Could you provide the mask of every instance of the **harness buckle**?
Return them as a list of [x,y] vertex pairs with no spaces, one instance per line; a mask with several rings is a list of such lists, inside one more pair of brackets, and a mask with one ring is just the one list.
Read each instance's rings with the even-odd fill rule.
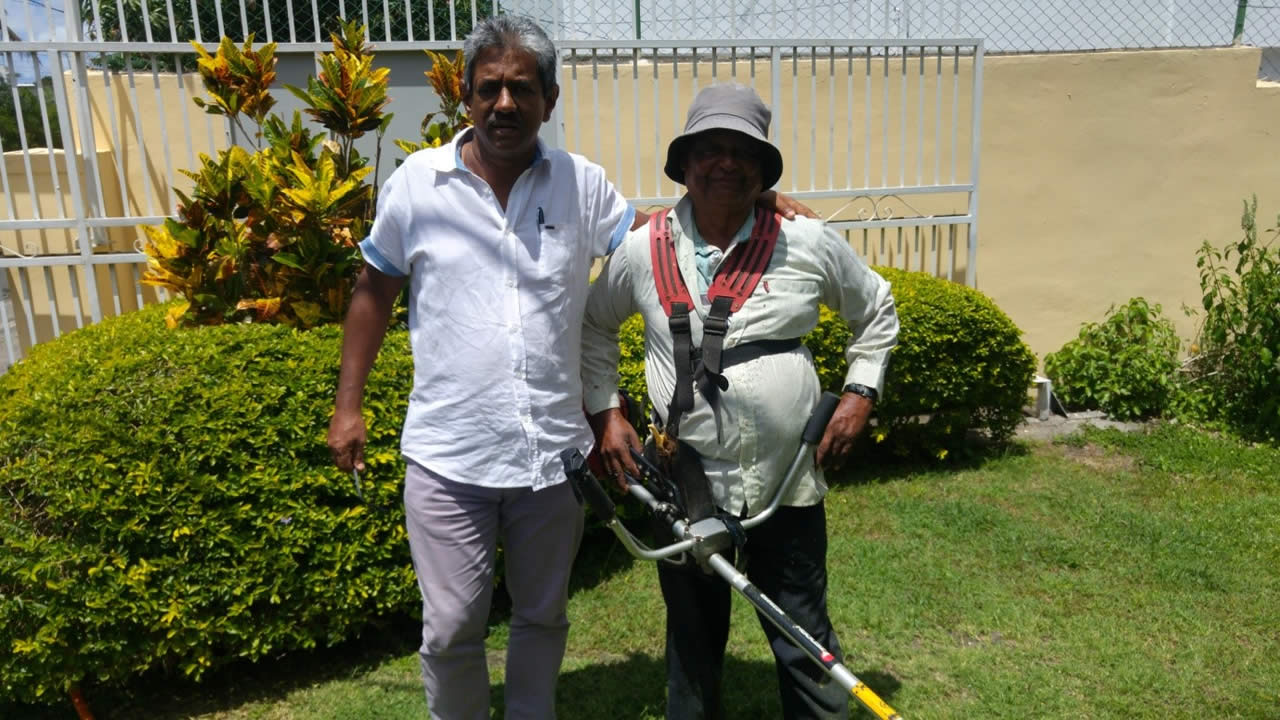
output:
[[[712,311],[708,315],[703,324],[703,334],[724,337],[727,333],[729,327],[728,314],[728,310],[731,299],[726,296],[719,296],[713,299]],[[723,300],[722,304],[724,312],[717,312],[717,301]]]

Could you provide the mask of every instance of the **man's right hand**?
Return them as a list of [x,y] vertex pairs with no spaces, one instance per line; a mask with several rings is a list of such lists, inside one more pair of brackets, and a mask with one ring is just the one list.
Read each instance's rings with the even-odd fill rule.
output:
[[359,471],[365,471],[364,450],[366,439],[366,428],[362,414],[358,410],[354,411],[335,412],[330,425],[327,441],[334,463],[345,472],[350,472],[353,468]]
[[606,472],[610,475],[623,493],[627,492],[627,484],[623,472],[637,478],[640,473],[630,453],[630,449],[641,450],[641,444],[634,428],[619,408],[610,408],[588,417],[588,420],[598,441],[598,450]]
[[364,470],[364,451],[366,440],[366,430],[361,408],[365,383],[383,340],[397,295],[406,282],[405,278],[385,275],[371,266],[366,266],[357,279],[344,323],[342,358],[334,404],[335,412],[331,421],[327,441],[335,464],[344,471]]

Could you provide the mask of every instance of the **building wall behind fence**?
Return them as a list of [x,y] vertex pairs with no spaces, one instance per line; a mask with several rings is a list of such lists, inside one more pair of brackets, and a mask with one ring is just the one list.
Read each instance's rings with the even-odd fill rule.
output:
[[[986,58],[981,163],[978,286],[1013,317],[1040,358],[1074,336],[1082,322],[1100,320],[1107,307],[1137,295],[1162,304],[1185,338],[1195,329],[1180,307],[1200,304],[1194,252],[1204,239],[1220,245],[1239,236],[1240,201],[1257,192],[1260,222],[1269,223],[1280,209],[1280,149],[1280,89],[1257,86],[1258,49],[1238,48],[990,57]],[[578,114],[565,117],[567,138],[582,129],[581,145],[593,156],[595,143],[586,114],[602,113],[618,126],[619,144],[609,132],[601,133],[598,159],[629,197],[654,196],[655,162],[679,122],[671,111],[659,110],[661,142],[655,143],[651,106],[633,116],[625,89],[615,108],[611,95],[591,103],[591,75],[579,65],[576,83],[567,67],[561,101],[567,113],[574,93],[579,94]],[[897,124],[861,114],[862,87],[855,85],[852,117],[839,86],[834,104],[827,106],[829,78],[820,59],[816,75],[802,58],[790,83],[816,88],[817,110],[782,108],[776,120],[782,145],[810,143],[811,126],[836,159],[847,150],[847,128],[852,128],[855,158],[863,148],[868,121],[874,136],[888,129],[892,148],[899,148]],[[117,197],[135,213],[146,214],[148,184],[153,208],[169,207],[163,169],[135,164],[137,130],[131,129],[121,150],[104,149],[104,138],[112,138],[109,116],[97,113],[128,79],[91,76],[90,86],[104,197]],[[116,99],[116,112],[127,112],[123,122],[139,122],[143,143],[170,142],[174,169],[190,167],[182,122],[190,122],[192,142],[219,147],[219,133],[204,128],[205,116],[191,105],[185,120],[170,107],[133,107]],[[393,111],[416,124],[424,110],[422,96],[406,97],[422,87],[424,63],[400,62],[393,65]],[[826,164],[792,167],[781,188],[806,190],[811,172],[825,180]],[[865,167],[875,185],[885,171],[893,182],[905,160],[894,153]],[[846,200],[832,199],[813,203],[825,214],[835,212]],[[112,233],[111,246],[132,244],[136,232]],[[162,94],[156,103],[183,102],[174,78],[171,101]],[[393,166],[399,151],[387,144],[383,163]],[[929,159],[933,142],[926,129],[922,153]],[[909,179],[914,181],[915,155],[905,159]],[[826,133],[834,114],[837,138],[833,144]],[[642,168],[640,186],[635,184],[637,154]],[[890,108],[900,90],[890,81]],[[684,92],[693,92],[689,76],[682,76]],[[872,93],[882,89],[873,70]],[[387,137],[413,136],[409,128]],[[282,109],[292,96],[281,90]],[[652,80],[641,78],[640,95]],[[919,209],[942,213],[946,206]],[[767,100],[769,86],[757,86]]]
[[[1108,307],[1139,295],[1161,304],[1184,338],[1190,339],[1196,327],[1181,307],[1201,305],[1194,253],[1205,239],[1219,246],[1238,237],[1241,202],[1255,192],[1259,197],[1259,222],[1270,224],[1280,210],[1280,89],[1257,84],[1258,48],[1227,48],[986,57],[984,64],[977,286],[1011,315],[1040,359],[1076,335],[1082,322],[1101,320]],[[792,76],[788,62],[782,78],[783,98],[799,87],[798,113],[785,104],[774,119],[785,158],[797,145],[806,152],[817,135],[817,163],[789,166],[778,188],[804,192],[814,175],[822,187],[832,166],[841,175],[852,134],[854,185],[913,184],[919,170],[930,183],[938,160],[943,183],[951,176],[948,140],[934,141],[935,75],[923,74],[923,93],[913,65],[907,79],[908,117],[904,132],[897,113],[903,94],[898,58],[891,59],[887,84],[881,60],[873,60],[871,73],[853,75],[853,114],[847,110],[845,73],[836,72],[835,103],[829,102],[831,77],[825,58],[813,65],[802,56]],[[630,197],[668,194],[675,186],[658,176],[666,141],[678,131],[669,107],[656,112],[663,144],[654,144],[655,112],[647,103],[635,120],[627,67],[617,104],[597,90],[590,65],[565,70],[561,101],[566,113],[566,137],[607,168],[612,179]],[[906,197],[923,215],[963,211],[963,194],[933,199]],[[812,202],[824,215],[853,220],[859,207],[839,198]],[[904,261],[873,242],[865,253],[870,261],[898,265]],[[740,61],[739,77],[769,99],[769,83],[751,77]],[[958,177],[967,177],[968,150],[961,142],[956,163]],[[943,75],[942,115],[950,117],[950,75]],[[960,91],[960,136],[967,134],[967,97]],[[644,104],[653,69],[641,68],[640,103]],[[693,94],[692,75],[681,66],[681,94]],[[876,105],[871,117],[864,113],[866,84]],[[969,61],[961,57],[960,87],[969,82]],[[832,141],[827,133],[833,108],[838,136]],[[663,67],[658,82],[673,83],[670,67]],[[927,110],[914,112],[921,95]],[[869,130],[872,153],[864,153]],[[711,81],[704,67],[701,87]],[[721,67],[719,80],[733,78]],[[887,132],[889,153],[881,155]]]
[[1101,320],[1108,307],[1138,295],[1161,304],[1186,339],[1196,328],[1181,306],[1201,307],[1195,251],[1206,240],[1218,246],[1240,238],[1241,201],[1257,193],[1260,223],[1270,228],[1280,208],[1280,88],[1257,86],[1258,49],[1242,48],[1036,56],[994,57],[987,60],[982,154],[978,286],[1011,315],[1040,359],[1076,335],[1082,322]]

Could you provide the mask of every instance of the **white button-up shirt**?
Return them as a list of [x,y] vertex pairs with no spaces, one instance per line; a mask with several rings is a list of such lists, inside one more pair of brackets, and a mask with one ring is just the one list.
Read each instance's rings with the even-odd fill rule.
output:
[[[774,254],[752,295],[730,319],[724,348],[759,340],[801,338],[817,326],[820,302],[840,313],[854,333],[845,355],[849,363],[846,380],[880,389],[899,326],[889,284],[865,265],[843,238],[817,220],[783,221]],[[679,437],[700,452],[716,503],[726,511],[757,513],[770,502],[799,446],[802,428],[821,392],[810,352],[803,347],[789,352],[767,355],[724,369],[729,388],[720,394],[724,436],[718,440],[715,417],[704,396],[694,392],[694,407],[681,421]],[[592,413],[617,405],[618,327],[637,311],[645,319],[645,375],[651,403],[665,415],[675,386],[673,343],[654,281],[648,226],[629,233],[597,278],[588,300],[584,325],[583,368],[587,410]],[[687,195],[676,207],[670,218],[678,265],[686,287],[699,287],[695,245],[688,230],[693,224],[691,203]],[[800,506],[816,504],[827,492],[821,471],[809,465],[783,504]],[[695,291],[690,316],[693,343],[698,347],[710,304]],[[717,265],[723,264],[744,241],[740,232]]]
[[578,156],[540,146],[534,163],[516,180],[504,211],[488,184],[463,166],[459,149],[469,136],[469,129],[448,145],[411,154],[380,190],[376,219],[369,237],[360,246],[367,262],[383,273],[410,278],[409,329],[414,362],[414,381],[400,447],[405,457],[451,480],[490,487],[545,487],[565,480],[558,453],[567,447],[590,449],[593,438],[584,417],[580,367],[581,323],[592,260],[615,248],[634,221],[634,210],[608,181],[602,168]]

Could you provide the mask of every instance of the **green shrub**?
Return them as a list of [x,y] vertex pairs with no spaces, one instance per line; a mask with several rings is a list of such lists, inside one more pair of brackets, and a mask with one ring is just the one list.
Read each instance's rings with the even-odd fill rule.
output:
[[631,398],[637,400],[642,407],[647,405],[647,388],[645,376],[644,349],[645,349],[643,316],[636,314],[623,323],[619,329],[620,360],[619,365],[619,387]]
[[[922,454],[942,459],[966,447],[966,437],[975,431],[996,444],[1009,440],[1020,423],[1035,365],[1035,356],[1021,339],[1021,330],[990,299],[977,290],[923,273],[886,268],[875,268],[891,283],[901,326],[899,342],[892,355],[884,394],[875,411],[879,423],[871,435],[897,456]],[[838,391],[843,381],[842,347],[826,345],[822,350],[828,368],[823,389]],[[844,324],[832,313],[828,322]]]
[[[963,447],[970,431],[979,431],[995,442],[1007,441],[1020,422],[1035,364],[1034,356],[1020,338],[1020,331],[1004,313],[978,291],[922,273],[885,268],[876,268],[892,285],[901,326],[899,342],[892,355],[885,391],[875,410],[877,425],[870,435],[894,455],[945,458]],[[837,314],[823,306],[818,325],[804,340],[812,354],[823,390],[840,393],[847,368],[844,352],[852,332]],[[622,387],[634,397],[646,398],[643,371],[643,323],[638,315],[626,321],[620,331]]]
[[354,494],[351,477],[333,468],[324,442],[340,356],[340,328],[329,327],[303,332],[277,325],[239,324],[174,331],[166,329],[164,305],[103,322],[39,346],[0,379],[0,591],[0,700],[62,702],[67,686],[112,685],[148,669],[194,677],[225,663],[337,642],[382,616],[412,608],[417,598],[398,499],[404,470],[397,446],[412,375],[406,332],[393,329],[369,380],[365,406],[370,434],[362,504]]
[[1045,357],[1045,372],[1053,382],[1054,391],[1069,410],[1102,410],[1112,417],[1125,420],[1162,416],[1169,407],[1177,392],[1179,340],[1172,322],[1163,316],[1159,304],[1152,305],[1138,296],[1118,308],[1112,306],[1101,323],[1085,323],[1076,338],[1068,342],[1058,351]]
[[1260,240],[1256,221],[1257,197],[1245,203],[1241,221],[1244,238],[1219,250],[1205,242],[1197,255],[1204,312],[1194,360],[1191,405],[1205,408],[1209,419],[1220,421],[1247,438],[1280,441],[1280,244],[1280,216],[1264,241]]

